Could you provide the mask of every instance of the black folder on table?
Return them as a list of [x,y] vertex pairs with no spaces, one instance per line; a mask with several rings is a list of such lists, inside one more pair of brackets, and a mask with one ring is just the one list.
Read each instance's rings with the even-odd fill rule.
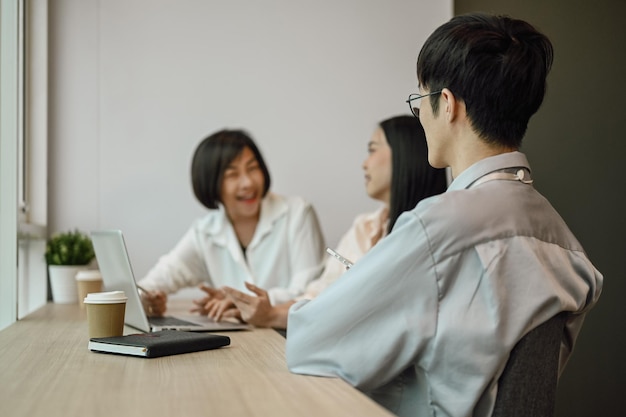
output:
[[230,344],[230,338],[226,336],[207,333],[201,333],[176,330],[165,330],[156,332],[136,334],[123,336],[96,338],[91,338],[88,346],[89,350],[97,352],[110,353],[145,357],[150,358],[216,349]]

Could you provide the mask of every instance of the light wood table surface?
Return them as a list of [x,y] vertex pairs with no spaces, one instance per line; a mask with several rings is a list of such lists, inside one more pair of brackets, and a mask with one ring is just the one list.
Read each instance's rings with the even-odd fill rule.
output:
[[[0,332],[0,416],[13,417],[74,417],[79,417],[240,416],[391,416],[388,412],[340,379],[295,375],[288,371],[284,355],[285,339],[272,329],[257,329],[220,333],[231,337],[231,346],[214,350],[151,359],[91,352],[87,349],[88,333],[85,311],[77,305],[49,304]],[[137,332],[126,327],[125,334]]]

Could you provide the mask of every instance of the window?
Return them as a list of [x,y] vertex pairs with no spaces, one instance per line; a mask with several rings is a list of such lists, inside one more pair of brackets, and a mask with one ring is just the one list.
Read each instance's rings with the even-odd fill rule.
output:
[[0,203],[0,330],[44,303],[47,297],[47,273],[43,256],[45,248],[47,205],[47,189],[46,185],[47,155],[47,0],[0,0],[0,192],[2,196]]

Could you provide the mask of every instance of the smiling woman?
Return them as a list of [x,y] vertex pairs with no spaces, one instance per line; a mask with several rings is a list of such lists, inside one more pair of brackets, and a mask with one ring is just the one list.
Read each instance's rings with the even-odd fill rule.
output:
[[244,251],[250,243],[259,221],[261,200],[266,193],[264,173],[260,169],[259,163],[250,149],[246,146],[237,157],[229,164],[224,173],[220,196],[226,210],[227,215],[233,226],[238,239]]
[[232,225],[240,245],[245,250],[250,243],[259,221],[262,198],[266,196],[271,183],[269,171],[259,150],[254,142],[245,132],[238,130],[222,130],[205,139],[197,148],[192,163],[192,183],[196,198],[208,209],[218,209],[221,202],[225,210],[228,219]]
[[184,287],[200,285],[207,295],[196,302],[194,310],[202,314],[218,314],[234,305],[224,295],[220,287],[229,286],[245,291],[245,281],[268,288],[272,301],[276,303],[284,302],[302,294],[308,282],[318,275],[322,265],[324,239],[313,206],[299,197],[287,197],[269,192],[271,181],[269,170],[257,145],[247,133],[241,130],[220,130],[201,141],[194,153],[191,165],[191,177],[194,193],[198,201],[208,209],[208,213],[195,221],[173,250],[161,258],[139,284],[148,291],[143,294],[144,300],[156,315],[165,312],[167,293],[173,293]]

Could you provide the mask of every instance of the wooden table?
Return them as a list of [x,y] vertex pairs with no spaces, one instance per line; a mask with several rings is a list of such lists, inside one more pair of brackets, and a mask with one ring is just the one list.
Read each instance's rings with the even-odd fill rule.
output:
[[[151,359],[90,352],[87,348],[88,332],[85,312],[77,305],[49,304],[0,332],[0,416],[13,417],[61,416],[102,417],[218,416],[391,416],[388,412],[340,379],[315,377],[291,374],[287,369],[284,352],[285,339],[272,329],[257,329],[221,333],[231,337],[231,346],[215,350]],[[134,333],[134,329],[126,328],[125,333]]]

